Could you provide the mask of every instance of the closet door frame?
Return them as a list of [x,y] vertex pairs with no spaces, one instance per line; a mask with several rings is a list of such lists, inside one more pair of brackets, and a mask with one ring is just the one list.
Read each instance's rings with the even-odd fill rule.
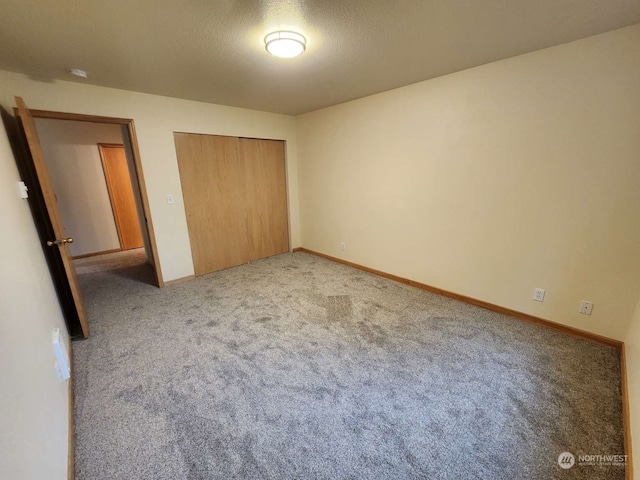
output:
[[[253,245],[249,245],[248,255],[239,263],[229,264],[223,263],[221,267],[211,271],[201,259],[200,251],[202,246],[201,232],[199,232],[194,223],[200,220],[194,218],[194,212],[193,208],[196,203],[202,203],[200,198],[204,192],[194,193],[189,191],[189,184],[185,185],[185,181],[189,181],[188,163],[190,159],[181,158],[181,153],[191,150],[190,154],[195,154],[199,151],[201,156],[205,155],[202,151],[203,140],[207,137],[215,137],[236,141],[238,161],[246,166],[246,159],[242,157],[240,145],[243,140],[270,141],[280,142],[282,146],[282,178],[284,182],[283,188],[284,226],[286,238],[286,244],[285,249],[273,254],[291,252],[291,226],[289,192],[289,182],[287,158],[287,140],[275,139],[266,139],[250,137],[241,137],[225,135],[203,134],[184,132],[174,132],[174,139],[179,170],[182,190],[190,240],[195,275],[198,276],[245,263],[258,259],[253,254]],[[247,208],[246,222],[248,227],[249,213]],[[200,146],[197,146],[196,138],[200,140]],[[252,240],[247,233],[248,242],[252,242]],[[201,204],[202,209],[207,207]],[[211,172],[205,172],[206,176]],[[210,265],[216,262],[209,262]],[[190,141],[191,145],[187,146]]]

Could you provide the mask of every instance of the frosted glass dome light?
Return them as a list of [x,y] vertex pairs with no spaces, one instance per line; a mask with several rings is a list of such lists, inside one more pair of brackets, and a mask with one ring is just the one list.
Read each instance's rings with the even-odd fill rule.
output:
[[280,31],[271,33],[265,37],[265,48],[272,55],[283,58],[292,58],[300,55],[306,50],[306,41],[305,37],[295,32],[283,31]]

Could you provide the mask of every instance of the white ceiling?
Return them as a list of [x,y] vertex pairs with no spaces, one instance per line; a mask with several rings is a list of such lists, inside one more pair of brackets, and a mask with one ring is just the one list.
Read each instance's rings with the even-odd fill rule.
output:
[[[505,58],[597,34],[640,22],[640,0],[221,0],[0,0],[3,24],[0,30],[0,69],[26,73],[43,80],[62,79],[143,92],[289,114],[298,114]],[[291,29],[307,36],[307,52],[295,59],[278,59],[265,53],[263,37],[276,29]],[[67,73],[71,66],[89,71],[89,80],[79,80]]]

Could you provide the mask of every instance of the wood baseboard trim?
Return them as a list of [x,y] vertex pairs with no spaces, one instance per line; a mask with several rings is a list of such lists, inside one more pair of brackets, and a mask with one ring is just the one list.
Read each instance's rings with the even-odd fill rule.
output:
[[74,379],[73,356],[73,348],[71,339],[68,339],[69,344],[68,349],[68,354],[70,365],[70,377],[68,383],[68,404],[69,402],[68,412],[68,472],[67,476],[68,480],[75,480],[75,437],[74,396]]
[[582,330],[504,307],[480,300],[469,297],[391,274],[354,263],[342,259],[318,252],[313,251],[302,247],[296,251],[314,255],[370,273],[424,290],[486,309],[498,313],[503,314],[561,333],[575,337],[588,340],[618,349],[622,348],[623,342],[607,337]]
[[630,412],[629,393],[627,371],[627,367],[626,348],[624,343],[622,343],[620,352],[621,372],[622,407],[623,417],[624,443],[624,452],[627,456],[627,462],[625,470],[625,480],[633,480],[633,468],[632,445],[630,418]]
[[293,253],[301,251],[302,251],[304,250],[300,247],[295,247],[297,248],[293,248],[292,251]]
[[181,283],[195,279],[195,275],[190,275],[188,276],[179,278],[168,281],[162,282],[161,287],[161,288]]
[[89,253],[76,256],[73,256],[72,259],[74,260],[91,257],[101,255],[123,251],[121,248],[116,248],[118,249],[113,249],[102,251]]

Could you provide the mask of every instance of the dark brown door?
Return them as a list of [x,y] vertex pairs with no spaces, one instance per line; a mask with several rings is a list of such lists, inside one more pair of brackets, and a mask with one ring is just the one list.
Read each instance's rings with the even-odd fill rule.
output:
[[89,337],[89,331],[84,304],[79,287],[76,273],[68,245],[73,239],[66,237],[60,217],[50,179],[44,160],[35,124],[30,112],[22,98],[16,97],[18,117],[17,129],[12,136],[12,144],[20,172],[29,190],[30,204],[57,292],[59,297],[69,332],[72,337]]

